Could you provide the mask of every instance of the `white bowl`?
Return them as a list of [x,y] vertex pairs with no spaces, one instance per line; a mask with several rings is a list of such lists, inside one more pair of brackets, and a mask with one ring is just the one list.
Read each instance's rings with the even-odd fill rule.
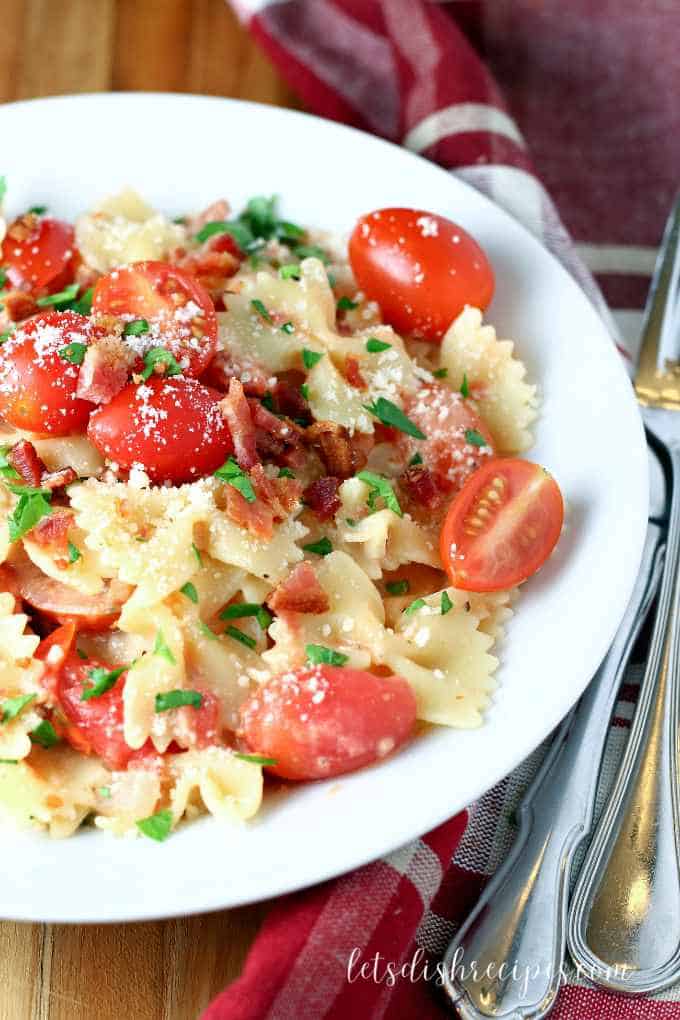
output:
[[217,197],[227,197],[237,209],[251,195],[278,193],[288,219],[348,232],[358,214],[388,204],[423,207],[454,218],[480,241],[494,264],[498,290],[487,316],[503,336],[512,337],[544,400],[531,457],[548,467],[558,480],[568,503],[567,527],[557,551],[540,575],[526,584],[501,651],[500,685],[482,727],[472,732],[438,728],[384,764],[329,783],[310,784],[272,798],[254,822],[235,830],[208,818],[182,826],[165,844],[116,838],[89,829],[64,842],[3,829],[4,880],[0,894],[0,916],[32,921],[122,921],[214,910],[284,893],[352,869],[424,833],[475,800],[525,758],[550,732],[579,696],[605,653],[627,602],[639,561],[647,511],[646,456],[640,417],[622,363],[599,317],[571,277],[545,249],[511,217],[455,177],[404,150],[354,130],[296,112],[229,100],[174,95],[109,94],[49,99],[0,107],[0,133],[13,144],[4,146],[0,173],[7,175],[9,211],[45,203],[53,213],[72,218],[98,198],[130,184],[161,209],[173,214],[199,209]]

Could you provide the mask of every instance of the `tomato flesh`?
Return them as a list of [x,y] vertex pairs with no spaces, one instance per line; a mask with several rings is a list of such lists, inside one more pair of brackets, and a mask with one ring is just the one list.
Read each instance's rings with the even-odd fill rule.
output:
[[35,292],[57,283],[62,287],[73,277],[70,268],[74,251],[74,230],[69,224],[50,218],[42,218],[29,214],[11,225],[3,242],[0,257],[0,264],[6,269],[8,277],[13,287]]
[[59,351],[72,343],[89,344],[93,338],[92,328],[88,319],[74,312],[50,312],[36,316],[20,326],[0,348],[0,416],[13,426],[41,435],[61,436],[84,430],[94,405],[76,396],[80,367],[60,355]]
[[87,433],[90,440],[102,455],[126,469],[141,465],[153,481],[180,484],[210,474],[223,464],[233,449],[230,431],[218,405],[222,395],[193,379],[180,376],[165,378],[153,376],[146,382],[138,385],[129,383],[109,404],[99,407],[91,416]]
[[563,500],[557,483],[542,467],[525,460],[508,458],[492,460],[474,472],[451,503],[441,532],[440,549],[442,560],[453,585],[461,589],[481,592],[505,590],[525,581],[544,564],[558,540],[563,522]]
[[366,214],[358,220],[349,242],[349,258],[357,282],[366,295],[380,304],[383,316],[398,331],[434,341],[441,339],[451,323],[468,304],[484,310],[491,301],[494,289],[494,274],[484,251],[462,227],[444,217],[424,211],[405,208],[385,208]]
[[195,277],[176,266],[156,261],[148,261],[117,269],[98,280],[93,293],[93,312],[133,320],[146,319],[150,328],[150,332],[128,339],[137,348],[162,347],[170,351],[186,375],[199,377],[209,365],[217,350],[217,320],[214,305],[209,294]]
[[242,707],[240,734],[252,752],[275,759],[276,764],[267,767],[269,771],[283,778],[295,780],[321,779],[349,772],[378,760],[406,741],[412,732],[416,718],[416,700],[410,685],[399,676],[379,677],[367,672],[341,667],[322,665],[307,667],[273,678],[256,691]]

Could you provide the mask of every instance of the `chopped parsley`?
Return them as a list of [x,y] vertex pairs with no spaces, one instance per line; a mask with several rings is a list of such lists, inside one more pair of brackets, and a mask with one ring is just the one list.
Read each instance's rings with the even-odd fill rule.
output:
[[189,600],[197,605],[199,600],[196,588],[192,582],[187,582],[180,588],[180,592],[186,596]]
[[176,665],[176,660],[172,651],[165,640],[162,630],[157,631],[152,654],[163,658],[172,665]]
[[416,424],[409,419],[398,406],[385,398],[380,397],[371,405],[364,405],[365,409],[385,425],[399,430],[417,439],[425,439],[426,437]]
[[487,441],[477,430],[471,429],[466,429],[465,434],[466,442],[476,447],[482,447],[487,446]]
[[282,467],[279,471],[278,476],[280,478],[288,478],[295,479],[295,474],[290,468],[286,467]]
[[111,799],[111,791],[110,787],[106,786],[99,787],[99,795],[104,799]]
[[39,520],[51,512],[50,500],[52,495],[50,490],[30,489],[23,486],[16,486],[8,483],[10,490],[19,496],[19,500],[8,522],[10,542],[15,542],[33,528]]
[[92,303],[94,288],[90,287],[78,298],[63,305],[61,310],[71,310],[83,315],[89,315],[92,311]]
[[219,640],[219,636],[206,625],[203,621],[199,620],[198,625],[199,629],[203,636],[210,640]]
[[0,446],[0,475],[11,480],[15,480],[20,478],[19,474],[10,463],[8,459],[8,454],[11,448],[6,446]]
[[0,722],[5,723],[14,719],[36,698],[36,694],[27,694],[8,699],[0,704]]
[[358,302],[353,301],[346,296],[343,296],[337,300],[337,310],[339,311],[350,310],[355,310],[358,306]]
[[58,306],[66,302],[70,302],[76,298],[79,288],[79,284],[74,282],[66,287],[61,291],[55,294],[51,294],[37,299],[36,303],[39,307]]
[[249,754],[234,752],[234,757],[235,757],[243,761],[263,766],[272,766],[277,764],[277,759],[276,759],[255,754]]
[[294,324],[290,321],[287,321],[280,326],[280,330],[289,335],[293,334],[295,330]]
[[263,605],[256,603],[234,603],[229,605],[219,614],[219,619],[224,620],[239,619],[247,617],[255,617],[262,630],[267,630],[273,620],[273,616]]
[[2,267],[0,267],[0,288],[4,288],[6,284],[8,279],[6,270]]
[[59,742],[60,739],[51,723],[47,720],[43,720],[29,735],[32,742],[46,749],[50,748]]
[[336,666],[343,666],[348,660],[348,656],[344,654],[324,646],[313,644],[306,644],[305,651],[308,661],[314,664],[328,664]]
[[318,352],[307,349],[303,349],[302,356],[304,367],[309,370],[313,368],[323,357],[323,352]]
[[251,305],[259,315],[262,318],[272,325],[273,321],[271,315],[261,300],[256,298],[251,300]]
[[29,208],[28,212],[33,215],[40,216],[44,215],[47,211],[47,206],[43,205],[36,205]]
[[280,267],[279,270],[279,274],[282,279],[291,279],[300,280],[300,269],[298,264],[288,264]]
[[163,809],[148,817],[137,821],[135,823],[140,832],[149,838],[162,843],[169,836],[172,825],[172,815],[170,810]]
[[406,615],[411,615],[426,605],[424,598],[416,598],[404,611]]
[[443,367],[434,371],[433,374],[434,378],[441,379],[446,378],[448,374],[448,368]]
[[14,331],[16,327],[14,326],[9,329],[1,333],[0,334],[0,344],[4,343],[10,338]]
[[443,591],[441,595],[441,601],[440,605],[441,609],[441,615],[445,615],[453,608],[453,604],[447,592]]
[[130,321],[126,324],[123,330],[123,336],[138,336],[149,332],[150,328],[148,321],[143,318]]
[[200,568],[202,565],[202,557],[200,552],[196,545],[192,541],[192,551]]
[[333,551],[332,543],[328,537],[324,537],[317,541],[307,544],[302,547],[304,551],[311,552],[323,557],[329,554]]
[[372,353],[378,353],[391,348],[392,344],[379,340],[378,338],[372,337],[367,340],[365,347],[367,352]]
[[235,488],[250,503],[255,502],[256,498],[255,492],[249,477],[245,474],[231,456],[215,473],[215,477]]
[[144,357],[144,369],[141,374],[144,380],[148,380],[155,371],[157,365],[164,365],[164,376],[174,376],[182,373],[182,369],[170,351],[161,347],[156,347],[149,350]]
[[423,459],[420,453],[417,451],[409,461],[409,466],[415,466],[423,464]]
[[0,205],[4,199],[6,193],[7,187],[6,177],[4,175],[0,175]]
[[238,628],[230,624],[225,631],[225,635],[227,635],[251,649],[255,648],[257,643],[256,640],[245,633]]
[[388,593],[392,595],[401,595],[407,593],[410,587],[409,581],[405,579],[385,583],[385,587]]
[[72,564],[78,561],[82,556],[80,551],[70,540],[68,543],[68,561]]
[[93,698],[102,696],[111,688],[128,667],[124,666],[113,670],[109,671],[102,667],[98,667],[88,670],[88,675],[92,681],[92,685],[87,688],[83,685],[80,701],[87,701]]
[[183,690],[180,689],[156,694],[155,699],[155,712],[159,713],[180,707],[189,706],[196,708],[200,708],[202,703],[202,696],[198,691],[192,690]]
[[80,365],[83,363],[87,349],[87,345],[80,342],[73,342],[58,350],[59,356],[64,360],[76,365]]
[[462,382],[460,388],[460,393],[464,398],[468,398],[470,393],[469,385],[466,373],[464,373]]
[[312,257],[317,258],[327,265],[330,261],[328,255],[321,247],[314,245],[297,245],[295,249],[295,254],[301,259]]
[[81,649],[76,647],[76,651],[80,659],[85,661],[89,658],[88,654]]
[[18,764],[18,759],[10,759],[0,758],[0,764],[5,765],[14,765]]
[[355,476],[369,486],[368,503],[369,508],[374,512],[378,509],[376,502],[377,499],[382,499],[386,508],[392,511],[399,517],[403,517],[403,513],[399,504],[397,497],[391,484],[387,479],[382,476],[369,471],[361,471]]
[[300,384],[300,392],[305,401],[309,401],[309,392],[307,384]]

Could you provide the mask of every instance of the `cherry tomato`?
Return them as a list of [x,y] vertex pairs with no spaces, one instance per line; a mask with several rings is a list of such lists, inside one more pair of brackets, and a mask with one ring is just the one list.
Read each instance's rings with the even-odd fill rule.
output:
[[438,342],[451,324],[467,304],[484,310],[491,301],[494,289],[494,275],[486,255],[474,239],[461,227],[444,217],[423,211],[404,208],[386,208],[364,215],[357,222],[349,242],[349,257],[357,282],[366,295],[380,304],[384,318],[398,331]]
[[319,665],[304,668],[275,677],[258,689],[242,707],[240,734],[253,753],[273,758],[277,763],[268,767],[272,773],[287,779],[300,780],[326,778],[354,770],[380,759],[405,742],[412,732],[416,718],[416,700],[410,685],[398,676],[382,677],[350,668]]
[[88,437],[101,454],[127,470],[136,464],[141,464],[153,481],[180,484],[210,474],[223,464],[233,449],[229,429],[218,405],[222,395],[191,378],[179,376],[167,378],[153,376],[141,385],[129,384],[109,404],[99,407],[91,416],[88,428]]
[[148,261],[117,269],[99,279],[95,287],[93,297],[93,311],[97,313],[125,317],[131,320],[144,319],[149,323],[150,332],[131,339],[142,342],[148,347],[163,347],[171,352],[187,376],[197,377],[204,373],[217,350],[217,320],[214,306],[209,294],[194,276],[173,265],[155,261]]
[[35,317],[20,326],[0,347],[0,416],[12,425],[38,434],[60,436],[83,430],[94,405],[76,396],[80,366],[58,353],[72,343],[88,345],[94,336],[88,319],[74,312],[49,312]]
[[75,655],[70,655],[63,664],[56,691],[56,699],[67,723],[65,737],[78,750],[87,754],[97,754],[113,769],[123,769],[135,752],[126,744],[123,734],[123,703],[122,696],[126,675],[122,674],[111,688],[102,695],[85,700],[81,698],[83,691],[91,687],[94,681],[90,671],[100,668],[108,673],[112,668],[95,659],[82,660]]
[[46,638],[41,641],[33,657],[45,663],[45,671],[41,679],[43,686],[54,695],[56,695],[57,684],[64,663],[72,651],[76,634],[76,628],[74,623],[68,623],[57,628]]
[[426,440],[416,440],[400,432],[397,442],[409,459],[415,454],[419,454],[425,466],[432,471],[443,491],[458,490],[470,474],[493,455],[493,439],[488,429],[470,402],[448,387],[436,383],[423,387],[405,400],[404,411],[426,436]]
[[563,521],[563,501],[557,482],[540,466],[523,459],[493,459],[475,471],[452,502],[441,532],[440,547],[442,560],[454,586],[461,589],[481,592],[507,589],[524,581],[537,571],[548,558],[559,537]]
[[56,219],[39,217],[33,214],[28,214],[10,225],[0,253],[0,264],[6,269],[8,278],[14,287],[35,292],[54,284],[64,286],[72,278],[71,261],[74,254],[74,231],[70,225]]

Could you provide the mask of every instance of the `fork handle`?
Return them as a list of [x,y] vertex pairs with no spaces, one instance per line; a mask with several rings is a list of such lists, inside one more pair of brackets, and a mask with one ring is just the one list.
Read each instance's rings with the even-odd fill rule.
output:
[[650,652],[630,735],[609,802],[598,825],[575,889],[569,925],[569,947],[574,959],[595,982],[613,990],[642,994],[665,988],[680,979],[680,877],[678,789],[678,692],[680,681],[680,453],[671,446],[672,496],[665,565]]
[[479,1020],[490,1017],[535,1020],[549,1012],[559,989],[566,941],[567,900],[571,863],[577,845],[590,828],[599,763],[621,679],[633,645],[658,586],[661,564],[660,527],[650,522],[638,579],[612,646],[575,710],[562,724],[541,767],[519,809],[519,833],[511,851],[447,950],[442,971],[442,983],[447,997],[464,1020]]

